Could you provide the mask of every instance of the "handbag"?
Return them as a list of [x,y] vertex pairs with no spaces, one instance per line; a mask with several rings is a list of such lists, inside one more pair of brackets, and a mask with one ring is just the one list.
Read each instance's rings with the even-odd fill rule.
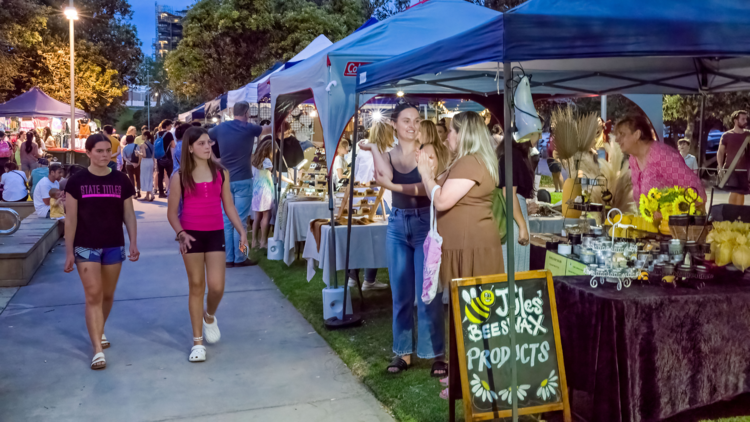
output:
[[502,244],[506,244],[507,232],[507,214],[505,197],[504,197],[502,189],[496,187],[493,192],[491,206],[493,219],[497,225],[498,231],[500,235]]
[[430,229],[423,245],[425,259],[423,271],[423,285],[421,298],[425,304],[430,304],[435,297],[440,283],[439,277],[439,273],[442,257],[442,246],[443,240],[437,231],[434,202],[434,193],[440,186],[435,185],[431,193],[430,220]]

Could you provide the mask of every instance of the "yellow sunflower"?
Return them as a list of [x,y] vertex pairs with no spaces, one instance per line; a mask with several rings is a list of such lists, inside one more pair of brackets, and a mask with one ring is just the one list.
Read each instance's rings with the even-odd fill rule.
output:
[[678,197],[672,204],[672,211],[673,215],[689,214],[691,208],[690,203],[683,197]]
[[653,200],[657,200],[657,194],[659,194],[659,191],[655,188],[653,188],[649,190],[648,194],[648,198]]
[[654,211],[653,209],[648,202],[641,201],[640,207],[639,208],[641,215],[647,222],[652,223],[653,221],[654,215]]
[[691,203],[690,206],[690,215],[702,215],[703,211],[702,212],[702,207],[701,205],[697,205],[697,203]]

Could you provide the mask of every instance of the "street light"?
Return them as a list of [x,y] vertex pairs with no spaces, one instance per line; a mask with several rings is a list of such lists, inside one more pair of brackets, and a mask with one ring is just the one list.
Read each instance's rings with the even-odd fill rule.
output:
[[[69,7],[64,8],[64,14],[69,21],[70,45],[70,84],[71,98],[70,102],[71,110],[69,150],[74,151],[76,121],[75,120],[75,94],[74,87],[75,89],[74,76],[74,59],[75,55],[74,50],[74,21],[78,19],[78,14],[76,9],[73,5],[73,0],[70,0]],[[73,158],[71,153],[71,162]]]

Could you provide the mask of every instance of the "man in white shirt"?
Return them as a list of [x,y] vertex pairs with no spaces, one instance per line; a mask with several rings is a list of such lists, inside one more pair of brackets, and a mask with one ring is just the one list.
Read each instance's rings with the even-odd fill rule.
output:
[[690,147],[690,141],[684,138],[683,138],[678,141],[678,149],[680,153],[684,159],[687,165],[692,171],[697,173],[698,167],[696,157],[690,154],[689,155]]
[[59,190],[59,182],[62,178],[64,173],[63,167],[58,163],[52,163],[49,167],[49,172],[48,176],[42,179],[36,184],[33,195],[34,204],[37,215],[44,218],[49,218],[50,212],[50,198],[49,191],[54,188]]

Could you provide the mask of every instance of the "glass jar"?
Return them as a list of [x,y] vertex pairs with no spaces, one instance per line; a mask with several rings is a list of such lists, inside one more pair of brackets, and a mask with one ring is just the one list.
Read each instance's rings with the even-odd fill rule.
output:
[[683,248],[682,241],[678,239],[671,239],[669,242],[669,254],[673,256],[677,255],[681,255],[685,252],[683,252]]

